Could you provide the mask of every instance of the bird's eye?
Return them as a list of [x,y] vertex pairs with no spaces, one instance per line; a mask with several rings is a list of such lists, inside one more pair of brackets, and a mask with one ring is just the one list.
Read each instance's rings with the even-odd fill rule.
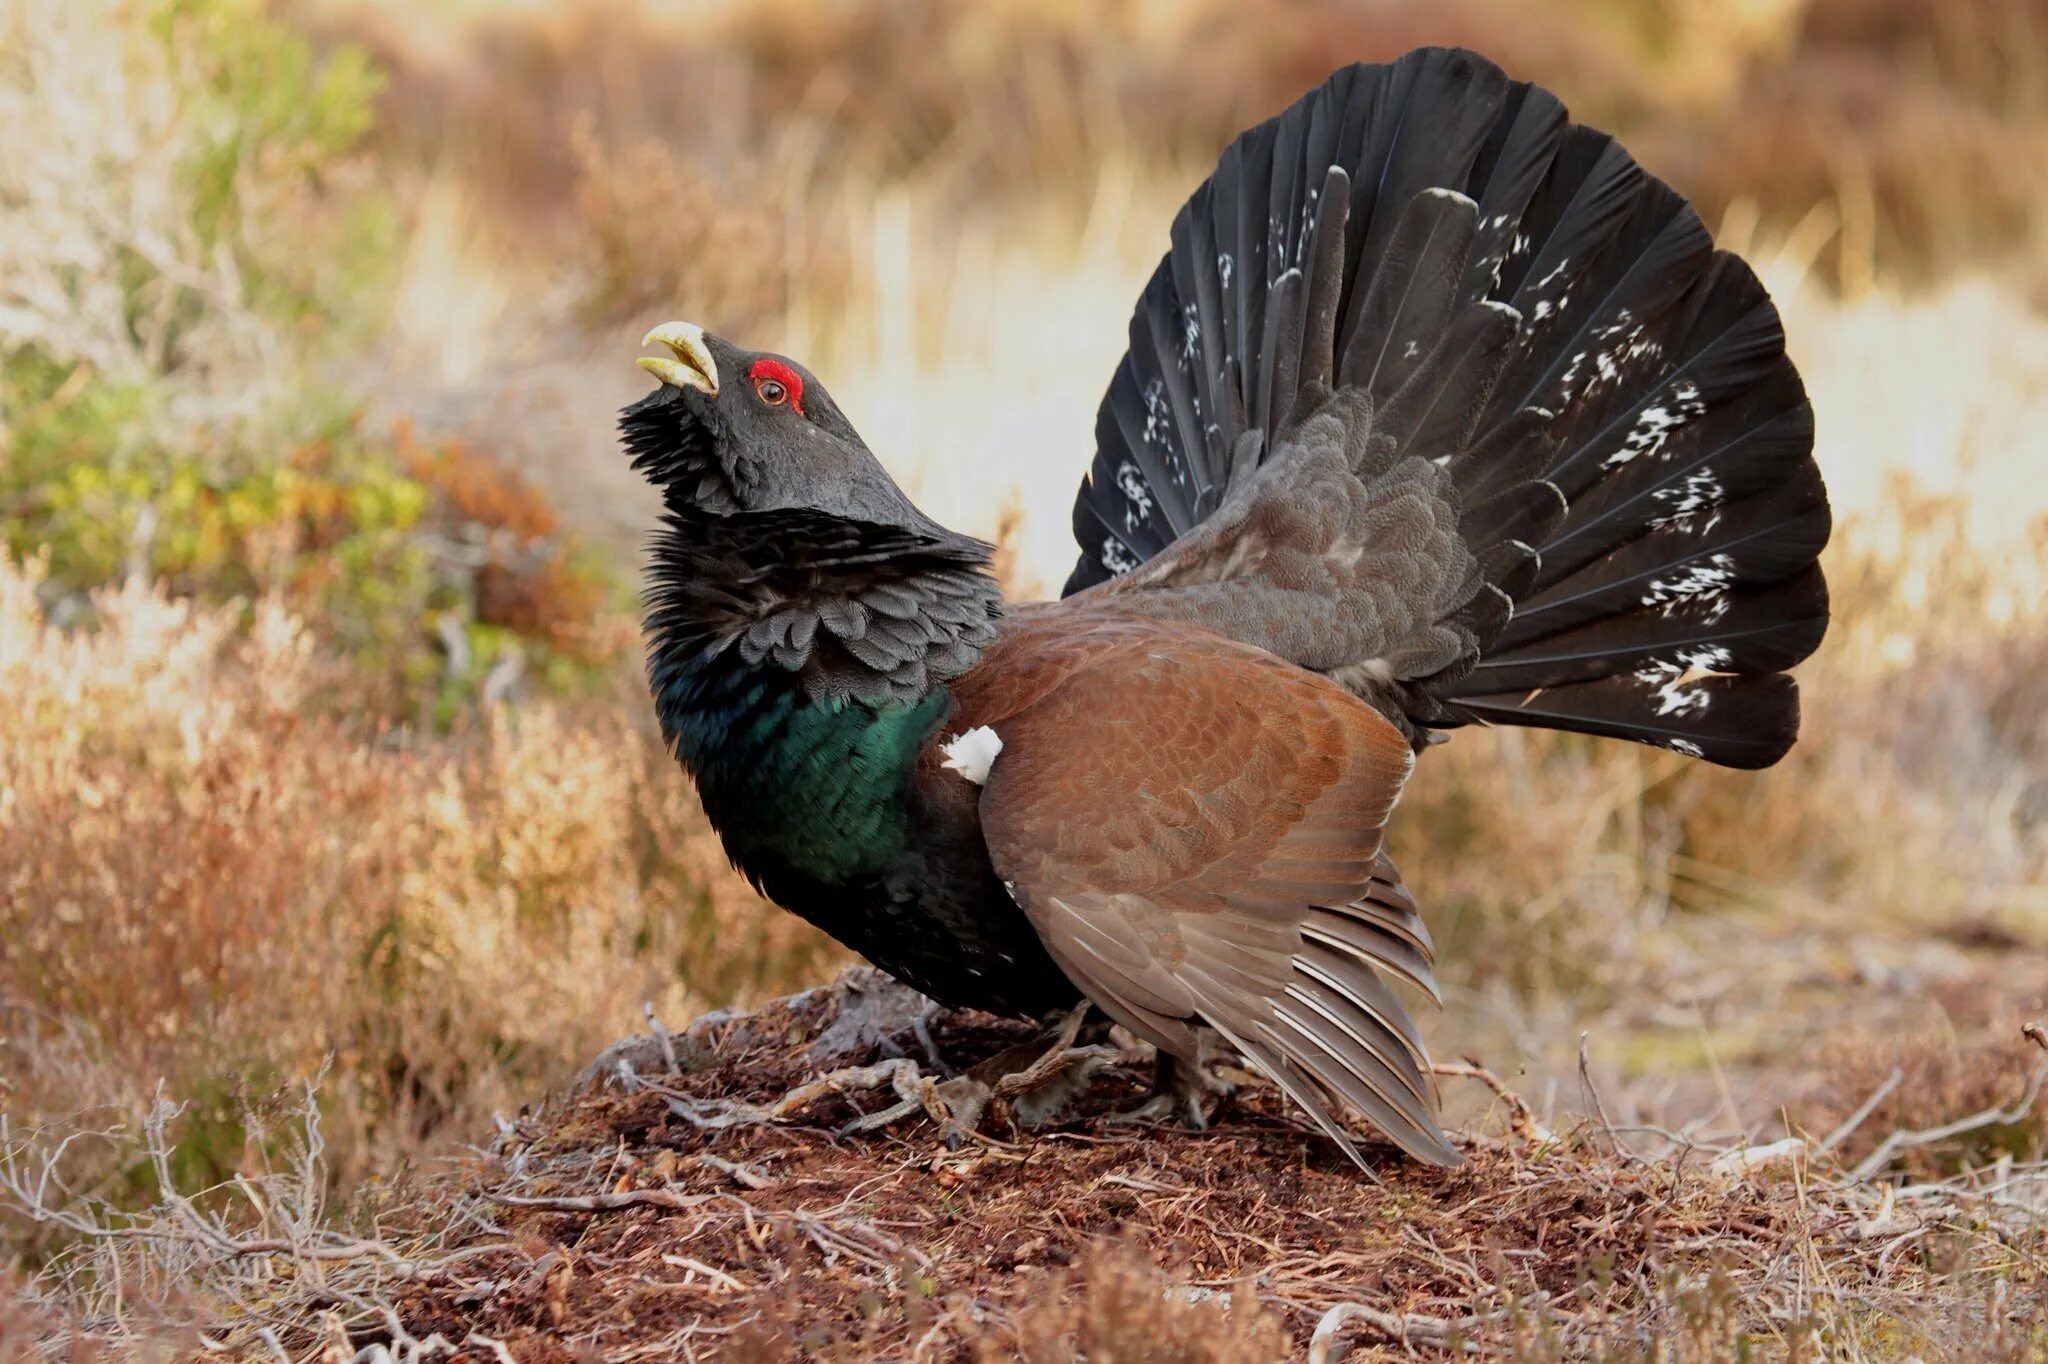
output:
[[748,374],[758,398],[764,405],[772,407],[787,406],[800,415],[805,414],[803,376],[782,361],[772,357],[763,357],[752,362]]

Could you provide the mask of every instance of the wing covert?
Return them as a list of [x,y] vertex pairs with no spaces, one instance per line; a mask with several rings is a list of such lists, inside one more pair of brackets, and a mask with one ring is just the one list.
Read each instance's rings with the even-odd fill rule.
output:
[[1023,703],[992,719],[966,679],[962,720],[993,724],[1004,745],[980,797],[983,828],[993,863],[1059,965],[1116,1020],[1174,1055],[1196,1059],[1195,1026],[1212,1026],[1296,1101],[1355,1160],[1359,1153],[1331,1112],[1342,1104],[1368,1117],[1415,1157],[1445,1164],[1459,1160],[1434,1121],[1435,1096],[1419,1034],[1381,973],[1408,978],[1433,994],[1428,938],[1381,850],[1382,830],[1414,759],[1407,741],[1391,723],[1335,683],[1209,631],[1121,617],[1097,622]]

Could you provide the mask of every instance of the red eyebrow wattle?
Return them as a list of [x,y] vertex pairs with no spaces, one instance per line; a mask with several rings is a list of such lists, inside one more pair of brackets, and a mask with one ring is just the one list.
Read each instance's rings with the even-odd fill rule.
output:
[[755,385],[766,379],[772,379],[782,384],[787,394],[790,406],[801,415],[804,411],[803,400],[804,379],[789,366],[774,358],[762,358],[754,361],[749,370],[749,378]]

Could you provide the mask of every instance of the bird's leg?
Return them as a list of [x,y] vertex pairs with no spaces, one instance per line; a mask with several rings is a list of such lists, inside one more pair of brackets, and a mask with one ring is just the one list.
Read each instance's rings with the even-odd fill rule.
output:
[[1085,1091],[1097,1071],[1118,1055],[1114,1047],[1074,1045],[1090,1007],[1085,1001],[1067,1014],[1048,1048],[1025,1068],[1003,1075],[994,1083],[995,1096],[1007,1101],[1018,1124],[1027,1128],[1042,1125],[1054,1119],[1071,1101]]
[[1110,1116],[1111,1123],[1152,1123],[1178,1118],[1191,1128],[1198,1131],[1207,1129],[1206,1100],[1210,1097],[1226,1097],[1233,1092],[1233,1087],[1199,1062],[1188,1061],[1162,1050],[1157,1053],[1152,1095],[1138,1108]]
[[928,1001],[913,1022],[913,1031],[932,1069],[942,1078],[950,1079],[957,1073],[944,1059],[938,1048],[931,1031],[931,1022],[946,1010],[935,1001]]
[[1051,1120],[1085,1089],[1098,1069],[1116,1056],[1114,1047],[1075,1045],[1089,1006],[1084,1003],[1067,1013],[1053,1032],[1009,1049],[936,1087],[954,1120],[949,1124],[948,1143],[957,1146],[963,1133],[973,1129],[995,1101],[1002,1100],[1019,1126],[1033,1127]]

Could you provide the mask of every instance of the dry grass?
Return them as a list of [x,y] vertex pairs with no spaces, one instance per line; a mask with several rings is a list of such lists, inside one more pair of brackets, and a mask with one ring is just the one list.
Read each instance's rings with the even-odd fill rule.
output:
[[680,1016],[818,969],[820,942],[791,918],[754,913],[752,896],[720,874],[722,859],[668,758],[644,732],[631,695],[580,705],[530,705],[432,740],[353,718],[344,679],[311,650],[301,625],[268,602],[244,614],[172,601],[140,585],[96,598],[97,630],[64,633],[42,623],[34,570],[0,565],[0,676],[13,713],[0,738],[0,933],[11,945],[0,967],[9,1043],[0,1054],[8,1111],[24,1121],[102,1105],[138,1112],[159,1077],[206,1104],[220,1129],[191,1153],[202,1167],[225,1172],[240,1158],[233,1111],[238,1100],[327,1065],[334,1166],[346,1183],[409,1159],[428,1140],[474,1130],[563,1075],[637,1018],[644,1000]]
[[[306,1107],[285,1161],[198,1197],[179,1190],[159,1154],[162,1211],[140,1219],[74,1204],[67,1216],[87,1241],[58,1262],[73,1288],[34,1304],[68,1323],[56,1339],[115,1348],[178,1325],[226,1350],[244,1346],[379,1359],[374,1350],[496,1353],[537,1361],[602,1358],[1116,1360],[1251,1364],[1306,1352],[1311,1360],[1479,1354],[1519,1360],[1919,1359],[2026,1361],[2048,1346],[2040,1279],[2048,1242],[2038,1162],[1900,1188],[1868,1183],[1822,1154],[1793,1147],[1632,1149],[1597,1123],[1507,1137],[1468,1133],[1461,1170],[1426,1170],[1391,1158],[1367,1181],[1260,1085],[1243,1088],[1209,1134],[1106,1128],[1099,1116],[1139,1093],[1142,1057],[1102,1069],[1072,1112],[1049,1129],[977,1138],[949,1151],[917,1117],[888,1134],[847,1134],[844,1124],[877,1104],[861,1071],[774,1122],[741,1114],[834,1062],[873,1062],[874,1044],[821,1062],[814,1043],[848,1004],[869,1008],[871,980],[615,1048],[595,1082],[505,1126],[487,1154],[386,1193],[372,1236],[335,1233],[319,1214],[318,1129]],[[50,1135],[15,1135],[0,1160],[0,1200],[55,1216],[43,1176],[63,1167]],[[1014,1025],[950,1015],[935,1027],[939,1050],[962,1065],[1013,1043]],[[148,1140],[161,1154],[172,1113],[157,1111]]]
[[[1096,168],[1128,156],[1192,182],[1238,129],[1285,106],[1342,60],[1384,60],[1429,42],[1470,45],[1559,92],[1581,118],[1615,130],[1714,219],[1738,204],[1781,232],[1817,213],[1839,215],[1839,238],[1825,247],[1832,278],[1861,289],[1874,269],[1929,280],[1985,258],[2024,258],[2048,233],[2048,178],[2039,171],[2048,125],[2047,23],[2036,0],[1750,0],[1737,6],[1689,0],[1400,0],[1368,6],[1317,0],[1254,8],[1215,0],[1112,5],[866,0],[818,8],[785,0],[717,4],[397,10],[375,3],[305,0],[303,14],[319,30],[365,43],[390,73],[381,137],[392,164],[463,182],[482,204],[485,232],[589,260],[613,299],[668,279],[684,242],[731,245],[720,224],[764,223],[742,271],[756,291],[803,279],[801,241],[834,239],[844,216],[827,207],[842,192],[913,184],[943,195],[949,218],[1010,217],[1033,204],[1093,194]],[[711,300],[734,288],[731,254],[702,257],[676,281]],[[674,239],[660,243],[640,216],[651,195],[702,207],[666,221]],[[608,193],[612,170],[631,167],[646,192]],[[617,256],[622,243],[651,247],[643,278]]]
[[[75,4],[12,0],[0,13],[0,46],[9,56],[0,74],[0,124],[32,130],[0,167],[0,359],[22,347],[39,344],[115,379],[130,380],[169,368],[183,371],[182,420],[249,412],[290,381],[278,328],[249,309],[243,268],[251,256],[271,260],[293,228],[307,241],[305,206],[264,194],[218,248],[175,212],[189,192],[181,178],[209,146],[205,118],[186,93],[200,76],[192,50],[162,42],[112,0]],[[248,175],[253,187],[272,192],[282,176]]]
[[[822,19],[781,0],[676,7],[300,6],[306,24],[366,39],[389,73],[373,157],[355,166],[403,215],[375,341],[339,364],[379,417],[414,418],[395,454],[461,526],[472,617],[618,668],[591,696],[490,705],[441,734],[367,720],[362,687],[277,600],[206,609],[141,581],[90,599],[89,629],[56,629],[34,565],[0,570],[0,1104],[15,1166],[80,1126],[121,1131],[70,1147],[56,1208],[85,1222],[0,1221],[21,1305],[0,1307],[0,1352],[66,1349],[66,1324],[127,1350],[151,1324],[219,1329],[256,1352],[266,1325],[301,1356],[480,1331],[540,1360],[580,1347],[860,1357],[925,1341],[923,1357],[1232,1359],[1304,1348],[1332,1305],[1356,1358],[1442,1347],[1451,1319],[1486,1353],[1538,1360],[1730,1357],[2042,1358],[2037,1187],[2042,1108],[1883,1154],[1883,1140],[2026,1098],[2032,1056],[2016,1029],[2048,1004],[2048,521],[2048,327],[2039,310],[2047,105],[2037,0],[1656,0],[1656,4],[842,5]],[[1397,1169],[1363,1186],[1255,1092],[1211,1140],[1076,1125],[1025,1144],[939,1152],[924,1126],[834,1143],[851,1101],[820,1104],[794,1125],[698,1133],[649,1088],[543,1099],[652,1004],[671,1020],[824,979],[841,954],[736,883],[649,724],[624,620],[565,556],[563,530],[587,530],[630,569],[649,502],[612,447],[607,412],[637,394],[636,327],[674,314],[804,357],[929,512],[1005,544],[1006,578],[1028,592],[1065,577],[1068,509],[1103,384],[1174,207],[1223,139],[1350,57],[1386,56],[1420,41],[1467,41],[1552,84],[1682,184],[1772,281],[1819,415],[1820,453],[1842,520],[1828,563],[1838,623],[1803,673],[1805,740],[1769,775],[1716,773],[1652,751],[1525,733],[1467,733],[1426,760],[1396,822],[1396,851],[1439,936],[1453,1007],[1428,1025],[1440,1052],[1483,1056],[1566,1138],[1538,1148],[1482,1136],[1463,1175]],[[176,359],[176,419],[235,413],[298,382],[300,343],[244,306],[228,263],[153,218],[195,124],[161,93],[190,80],[114,6],[17,2],[0,23],[0,125],[49,129],[0,170],[0,329],[116,373]],[[701,1101],[773,1098],[816,1067],[785,1036],[700,1028],[701,1066],[660,1082]],[[1706,1179],[1722,1147],[1847,1127],[1798,1174]],[[304,240],[344,187],[322,183],[247,224],[252,259]],[[489,1194],[583,1198],[624,1190],[704,1201],[575,1213],[492,1204]],[[109,284],[139,241],[162,257],[138,315]],[[143,1162],[159,1079],[190,1105]],[[679,1338],[606,1336],[622,1304]],[[94,1238],[106,1221],[179,1229],[168,1241]],[[488,1155],[419,1173],[503,1119]],[[985,1047],[1002,1029],[955,1020],[947,1047]],[[746,1189],[700,1153],[762,1169],[773,1185]],[[1476,1122],[1491,1096],[1454,1082],[1453,1109]],[[323,1072],[318,1114],[301,1112],[297,1080]],[[321,1160],[292,1165],[318,1121]],[[96,94],[102,55],[127,82]]]

